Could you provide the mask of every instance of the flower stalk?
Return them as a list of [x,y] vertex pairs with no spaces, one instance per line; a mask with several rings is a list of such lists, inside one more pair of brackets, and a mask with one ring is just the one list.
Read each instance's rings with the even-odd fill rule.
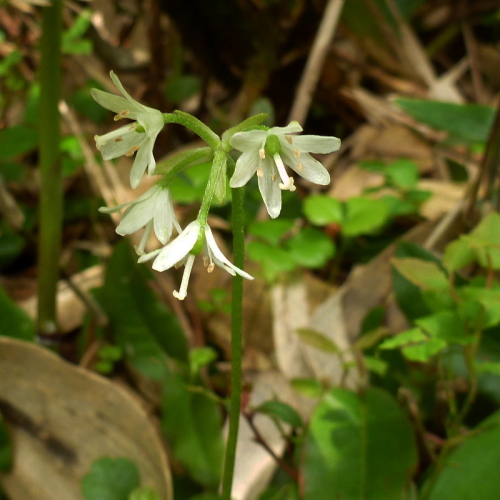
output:
[[63,208],[62,170],[60,154],[60,118],[58,106],[61,93],[61,48],[62,26],[62,0],[53,0],[52,4],[43,9],[41,48],[40,83],[41,87],[40,99],[39,136],[39,146],[41,177],[39,247],[38,276],[38,308],[37,323],[38,333],[43,336],[54,334],[57,330],[56,299],[62,236]]

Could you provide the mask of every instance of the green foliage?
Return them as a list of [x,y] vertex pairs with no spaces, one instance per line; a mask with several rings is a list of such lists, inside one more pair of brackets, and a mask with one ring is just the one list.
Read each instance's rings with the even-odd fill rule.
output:
[[327,337],[321,333],[311,329],[304,328],[300,328],[295,331],[303,342],[324,352],[335,354],[334,353],[339,353],[339,349],[334,342]]
[[129,500],[129,495],[139,486],[139,473],[135,464],[129,460],[124,458],[118,458],[114,459],[105,457],[93,463],[90,472],[85,475],[82,480],[82,494],[85,500]]
[[303,476],[304,484],[304,500],[329,500],[333,498],[343,498],[351,500],[399,500],[403,497],[417,463],[417,455],[412,426],[410,422],[393,398],[379,389],[369,389],[361,396],[344,389],[334,389],[327,393],[312,415],[309,432],[306,440]]
[[[466,500],[473,498],[492,500],[500,497],[500,478],[497,472],[497,465],[500,459],[500,428],[499,423],[500,413],[496,412],[485,421],[453,451],[443,459],[442,468],[436,478],[432,476],[426,486],[431,486],[429,500]],[[431,484],[435,478],[435,484]]]
[[36,130],[22,125],[18,125],[0,130],[0,160],[10,159],[16,156],[30,152],[36,148],[38,140],[38,135]]
[[145,274],[146,269],[138,265],[131,252],[128,242],[124,240],[116,246],[107,266],[104,288],[98,293],[98,298],[109,318],[115,340],[137,370],[154,379],[163,380],[168,372],[167,359],[170,358],[186,364],[188,359],[187,341],[177,320],[158,299],[146,283]]
[[494,119],[494,109],[490,107],[476,104],[460,104],[416,99],[398,98],[395,102],[415,119],[420,122],[427,124],[439,130],[447,131],[453,138],[466,143],[485,142],[487,138]]
[[162,429],[171,446],[175,459],[183,465],[196,480],[205,486],[215,488],[218,484],[220,479],[224,446],[221,431],[221,416],[216,402],[199,386],[193,387],[189,386],[187,380],[180,375],[172,373],[166,381],[163,387],[162,400]]
[[213,349],[209,347],[205,346],[205,347],[194,348],[189,351],[189,361],[190,371],[192,375],[197,375],[202,368],[210,364],[217,359],[217,352]]
[[257,413],[262,413],[278,419],[294,427],[300,428],[304,426],[304,425],[300,416],[294,408],[287,404],[280,401],[267,401],[259,406],[253,410]]
[[0,286],[0,335],[10,337],[16,338],[28,341],[33,341],[35,337],[35,326],[33,322],[26,312],[17,306],[10,298],[3,288]]
[[151,488],[140,488],[135,490],[129,495],[128,500],[161,500],[160,496]]
[[198,93],[201,89],[201,79],[194,75],[175,75],[167,80],[165,88],[165,95],[170,102],[174,104],[180,103]]

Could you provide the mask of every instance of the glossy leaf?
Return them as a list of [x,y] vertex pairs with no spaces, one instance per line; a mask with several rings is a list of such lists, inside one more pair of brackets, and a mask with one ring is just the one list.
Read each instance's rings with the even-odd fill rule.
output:
[[472,499],[493,500],[500,498],[500,476],[498,472],[498,463],[500,463],[500,413],[497,412],[485,421],[478,429],[478,433],[469,437],[451,453],[447,457],[428,498],[430,500],[468,500]]
[[305,443],[305,460],[303,466],[304,500],[401,500],[417,464],[417,456],[412,426],[404,413],[393,398],[384,391],[371,388],[360,396],[345,389],[335,389],[329,392],[313,413],[310,426],[310,430]]
[[286,248],[297,264],[307,268],[315,269],[323,267],[329,259],[333,257],[335,253],[335,246],[333,242],[325,233],[314,228],[303,229],[286,242]]
[[341,224],[341,231],[345,236],[354,237],[363,234],[369,234],[378,230],[388,221],[389,211],[388,205],[383,200],[360,197],[351,197],[346,202],[346,211],[344,219]]

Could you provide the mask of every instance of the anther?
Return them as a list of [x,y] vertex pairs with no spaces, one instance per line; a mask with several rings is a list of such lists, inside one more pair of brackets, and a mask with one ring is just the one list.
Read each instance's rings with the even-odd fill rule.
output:
[[276,174],[272,174],[272,182],[274,182],[278,179],[277,178]]
[[207,266],[207,271],[208,273],[212,273],[215,267],[215,265],[212,261],[208,267]]
[[114,121],[117,121],[121,119],[126,117],[130,112],[129,110],[122,110],[121,112],[116,115],[115,114]]
[[136,151],[137,152],[139,150],[139,146],[132,146],[125,154],[125,156],[130,157],[132,157]]
[[300,150],[297,148],[295,148],[294,151],[294,156],[295,158],[299,158],[300,156]]
[[122,142],[123,140],[123,138],[122,137],[118,137],[114,139],[114,142]]
[[296,168],[297,171],[300,172],[303,170],[303,165],[299,162],[298,161]]
[[263,176],[263,172],[261,168],[259,167],[256,172],[258,177],[262,177]]
[[259,155],[261,159],[264,159],[266,155],[265,156],[265,152],[264,148],[261,148],[259,151]]
[[285,138],[289,144],[292,144],[292,136],[289,135],[285,135]]

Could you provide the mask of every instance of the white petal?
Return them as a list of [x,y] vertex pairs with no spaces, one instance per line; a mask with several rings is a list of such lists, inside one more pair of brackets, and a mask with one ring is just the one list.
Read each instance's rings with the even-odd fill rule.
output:
[[101,136],[95,136],[96,146],[101,153],[104,159],[107,160],[122,156],[128,152],[131,148],[139,143],[144,134],[139,134],[133,130],[131,130],[131,126],[127,125]]
[[139,145],[139,149],[136,154],[134,162],[130,172],[130,179],[131,187],[134,189],[139,185],[146,170],[152,158],[152,145],[150,142],[148,137],[143,134],[142,133],[143,139]]
[[291,121],[288,126],[284,127],[275,127],[271,128],[268,132],[270,134],[289,134],[302,132],[302,128],[298,122],[294,121]]
[[324,154],[336,151],[340,148],[341,143],[340,139],[333,137],[328,137],[312,135],[306,135],[302,136],[292,136],[292,147],[298,148],[302,153],[313,153]]
[[155,185],[137,198],[132,201],[128,202],[112,207],[101,207],[97,210],[102,213],[114,213],[120,211],[121,209],[133,204],[139,203],[147,199],[155,194],[160,187],[157,185]]
[[279,186],[279,175],[273,160],[266,157],[262,162],[262,176],[258,177],[258,182],[260,191],[269,214],[272,218],[276,218],[279,214],[281,210],[281,190]]
[[195,245],[199,235],[200,227],[199,222],[195,220],[188,225],[181,234],[170,243],[162,249],[153,264],[153,269],[159,271],[163,271],[168,269],[186,257]]
[[157,237],[160,242],[165,245],[171,238],[173,227],[173,221],[175,218],[175,214],[169,189],[162,189],[157,197],[154,212],[154,230]]
[[116,228],[116,232],[122,236],[134,233],[135,232],[144,226],[153,219],[157,196],[151,196],[139,203],[135,203],[127,209],[120,223]]
[[251,130],[253,131],[242,132],[236,133],[230,140],[230,144],[236,149],[243,152],[247,152],[254,151],[256,154],[262,146],[266,139],[269,134],[268,132],[261,130]]
[[101,106],[118,114],[127,109],[129,112],[124,118],[135,120],[137,119],[137,114],[138,110],[132,110],[130,103],[126,98],[112,94],[96,89],[91,89],[91,94],[95,101],[101,105]]
[[236,188],[241,187],[246,184],[249,180],[255,173],[259,165],[260,158],[257,150],[253,150],[248,152],[243,153],[238,159],[236,163],[235,171],[233,175],[230,180],[230,188]]
[[138,258],[138,263],[143,263],[150,260],[158,255],[163,249],[158,249],[140,256],[139,260]]
[[301,154],[299,158],[295,158],[295,156],[289,154],[288,151],[283,150],[282,155],[281,155],[285,163],[299,175],[309,181],[321,185],[328,185],[330,182],[330,175],[320,162],[311,157],[309,154]]
[[115,85],[129,103],[128,107],[125,109],[129,109],[132,112],[138,113],[142,112],[146,109],[152,109],[144,106],[132,98],[128,93],[123,86],[115,73],[111,70],[110,75],[112,80]]
[[252,276],[240,269],[231,263],[223,254],[217,245],[210,228],[208,225],[205,228],[205,235],[208,249],[211,255],[210,256],[218,267],[221,267],[234,276],[235,272],[236,273],[245,278],[251,280],[255,279]]

